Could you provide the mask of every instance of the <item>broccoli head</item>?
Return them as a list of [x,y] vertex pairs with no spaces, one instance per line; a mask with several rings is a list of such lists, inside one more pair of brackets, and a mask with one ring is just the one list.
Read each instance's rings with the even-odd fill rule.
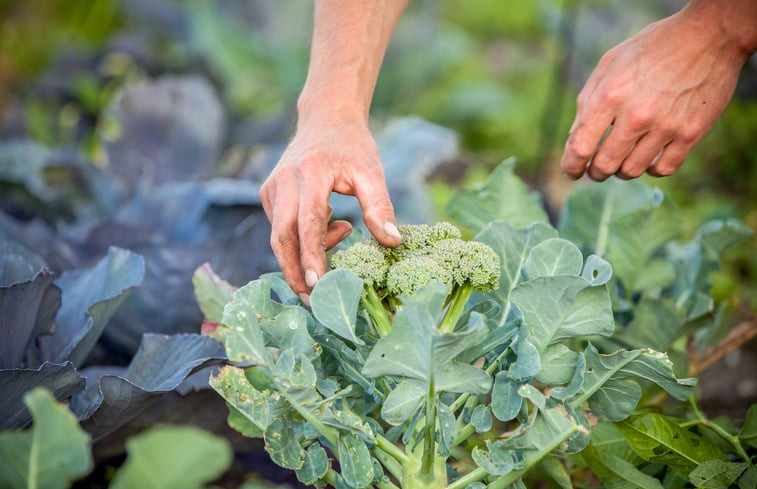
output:
[[363,280],[365,289],[360,303],[373,319],[380,334],[386,334],[391,328],[391,318],[401,304],[398,296],[411,296],[420,288],[431,283],[440,282],[448,286],[450,291],[447,300],[447,310],[439,328],[444,331],[451,331],[462,313],[465,304],[474,290],[486,291],[497,288],[500,274],[500,257],[487,245],[479,242],[462,240],[460,230],[450,223],[442,222],[432,225],[399,226],[402,242],[397,248],[384,248],[373,237],[338,252],[332,258],[331,267],[350,270]]

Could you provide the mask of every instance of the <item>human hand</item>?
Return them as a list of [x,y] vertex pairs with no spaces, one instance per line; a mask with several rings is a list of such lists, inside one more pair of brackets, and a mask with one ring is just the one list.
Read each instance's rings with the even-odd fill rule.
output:
[[[579,178],[586,172],[593,180],[602,181],[614,174],[621,178],[628,179],[639,177],[645,172],[655,176],[669,176],[681,165],[690,151],[710,128],[725,108],[734,92],[740,70],[748,57],[742,50],[705,16],[691,9],[685,10],[651,25],[605,54],[579,94],[577,100],[577,114],[566,143],[561,163],[564,172],[574,178]],[[610,127],[609,135],[601,141]]]
[[330,192],[356,196],[362,209],[365,224],[374,237],[384,246],[398,246],[402,240],[396,226],[394,213],[387,189],[378,150],[365,122],[328,122],[320,121],[301,124],[294,138],[261,188],[260,193],[265,212],[272,225],[271,245],[285,278],[293,290],[307,303],[310,290],[326,271],[326,251],[351,234],[351,224],[345,221],[328,222],[331,216],[328,200]]

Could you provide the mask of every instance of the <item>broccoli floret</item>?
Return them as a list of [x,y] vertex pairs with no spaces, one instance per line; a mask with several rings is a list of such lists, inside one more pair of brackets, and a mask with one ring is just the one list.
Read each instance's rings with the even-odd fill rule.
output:
[[348,270],[356,274],[367,286],[379,289],[385,286],[388,263],[386,262],[384,250],[377,242],[373,243],[366,241],[356,243],[348,249],[338,251],[331,257],[331,265],[334,269],[339,268]]
[[397,296],[402,295],[412,296],[416,290],[425,285],[435,282],[441,282],[448,286],[452,285],[452,276],[448,269],[438,263],[429,256],[411,256],[390,266],[387,276],[386,286],[389,294]]
[[419,288],[434,282],[440,282],[449,287],[450,291],[446,301],[447,307],[445,314],[439,325],[439,330],[445,332],[452,331],[464,309],[465,304],[474,290],[486,290],[497,289],[501,265],[498,255],[488,246],[482,243],[462,240],[460,230],[450,223],[442,222],[433,225],[399,226],[403,241],[397,248],[384,248],[372,237],[334,255],[331,268],[342,268],[350,270],[362,279],[365,286],[361,301],[363,307],[373,319],[379,334],[386,335],[391,329],[391,318],[401,304],[399,296],[412,296]]

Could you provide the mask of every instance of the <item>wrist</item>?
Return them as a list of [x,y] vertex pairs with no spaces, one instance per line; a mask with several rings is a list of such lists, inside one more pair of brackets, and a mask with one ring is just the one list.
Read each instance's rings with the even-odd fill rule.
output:
[[705,26],[704,30],[713,36],[713,41],[719,41],[737,56],[743,58],[743,63],[752,53],[757,52],[757,3],[752,0],[692,0],[681,13],[701,26]]
[[314,87],[306,84],[297,101],[298,127],[311,123],[322,124],[345,123],[352,122],[367,125],[369,112],[369,104],[364,102],[362,98],[357,96],[350,96],[350,92],[343,87],[337,86],[320,86]]

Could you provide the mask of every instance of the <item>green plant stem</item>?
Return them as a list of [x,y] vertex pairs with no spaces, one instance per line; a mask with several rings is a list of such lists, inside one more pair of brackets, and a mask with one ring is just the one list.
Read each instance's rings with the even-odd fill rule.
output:
[[429,383],[426,402],[426,419],[424,441],[424,448],[421,471],[424,477],[433,477],[434,473],[434,463],[436,448],[435,440],[436,424],[436,399],[433,375]]
[[387,312],[383,306],[381,300],[373,287],[364,287],[365,293],[361,301],[363,306],[366,310],[373,320],[377,329],[377,333],[382,337],[388,335],[391,331],[391,319],[387,316]]
[[459,445],[469,438],[475,432],[475,428],[471,423],[467,423],[465,426],[458,430],[458,434],[452,444],[452,447],[455,447]]
[[386,469],[394,478],[401,482],[403,473],[402,465],[394,458],[385,451],[378,447],[373,451],[373,454],[376,458]]
[[447,310],[439,325],[438,330],[441,333],[451,333],[454,329],[460,317],[465,310],[465,306],[474,289],[471,285],[463,285],[455,287],[449,299]]
[[691,395],[689,399],[690,404],[699,424],[708,427],[733,446],[736,452],[744,461],[749,462],[750,458],[741,444],[737,436],[731,434],[717,424],[708,419],[699,409],[694,395]]
[[310,411],[297,401],[287,394],[284,389],[278,389],[289,403],[306,421],[310,422],[317,431],[335,448],[337,447],[338,439],[337,431],[323,423]]
[[[463,393],[451,404],[450,409],[454,413],[461,409],[471,397],[471,394],[467,393]],[[499,363],[501,360],[509,350],[509,348],[505,348],[492,362],[486,369],[486,372],[491,376],[499,366]],[[476,397],[476,402],[469,407],[473,408],[478,402]]]
[[401,464],[406,464],[410,458],[402,450],[393,443],[381,435],[375,435],[377,446],[386,453],[391,456]]

